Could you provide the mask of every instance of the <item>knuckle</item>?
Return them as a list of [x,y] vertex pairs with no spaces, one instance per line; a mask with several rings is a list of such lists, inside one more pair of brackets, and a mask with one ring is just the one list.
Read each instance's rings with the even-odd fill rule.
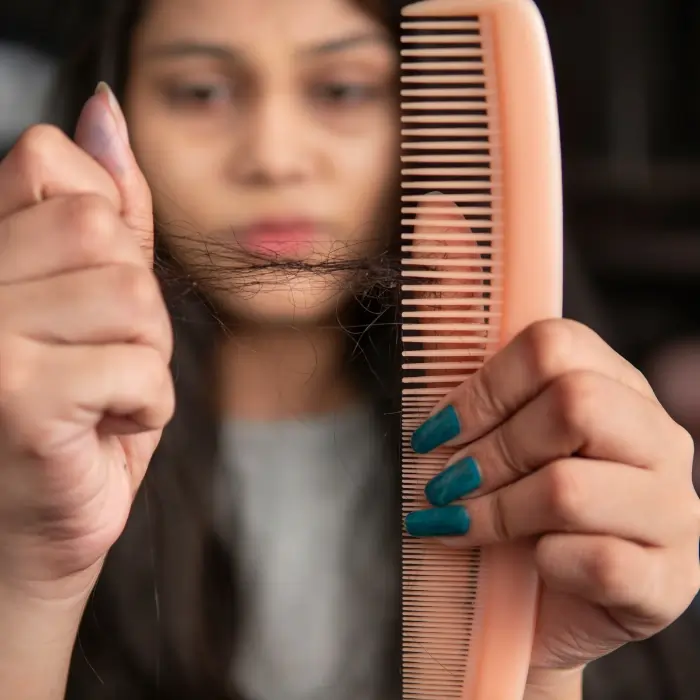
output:
[[38,439],[36,418],[33,411],[28,414],[23,408],[27,403],[27,399],[31,392],[36,372],[36,359],[31,349],[15,340],[3,339],[0,343],[0,430],[11,445],[23,451],[34,452]]
[[147,395],[153,397],[151,406],[151,410],[154,416],[154,428],[161,428],[171,420],[175,412],[176,398],[173,376],[168,365],[158,353],[154,351],[147,355],[148,360],[140,365],[140,370],[143,377],[142,382],[143,386],[148,386],[150,390]]
[[669,492],[668,502],[673,504],[673,509],[669,514],[669,519],[674,526],[671,532],[675,538],[689,541],[694,543],[697,551],[698,538],[700,540],[700,500],[692,483],[682,484],[677,483]]
[[689,509],[690,530],[692,541],[695,542],[700,538],[700,500],[694,488],[691,485],[693,499]]
[[580,333],[579,326],[576,322],[563,319],[548,319],[531,324],[523,333],[522,339],[529,361],[532,370],[537,377],[545,380],[556,376],[563,372],[566,368],[570,364],[577,337]]
[[174,336],[174,332],[171,320],[164,303],[162,305],[162,311],[160,316],[162,320],[161,324],[163,343],[165,351],[165,355],[168,362],[171,362],[174,352],[174,347],[175,341]]
[[697,538],[692,547],[667,551],[659,561],[659,574],[656,579],[654,588],[646,598],[650,609],[655,631],[666,626],[681,616],[696,597],[700,588],[700,565],[698,561]]
[[647,377],[642,370],[629,362],[625,362],[630,374],[630,379],[631,385],[643,394],[655,398],[655,393]]
[[5,412],[14,402],[16,398],[27,391],[35,371],[32,355],[28,345],[21,344],[15,340],[3,339],[0,343],[0,412]]
[[161,309],[161,302],[162,298],[154,275],[148,268],[136,265],[117,265],[112,268],[114,277],[113,281],[116,298],[126,305],[136,320],[146,321],[150,322]]
[[588,563],[588,577],[591,584],[595,589],[602,593],[604,598],[616,601],[620,604],[632,604],[644,595],[639,581],[635,581],[633,576],[630,576],[619,554],[609,542],[605,541],[600,543],[591,554]]
[[92,194],[84,194],[69,198],[68,203],[69,208],[68,217],[75,252],[83,263],[96,263],[104,261],[114,241],[117,224],[117,213],[109,202],[101,196]]
[[688,586],[688,594],[687,598],[688,602],[692,601],[697,595],[700,590],[700,563],[697,556],[697,546],[695,542],[691,552],[691,570],[690,574],[687,578]]
[[690,556],[664,564],[662,572],[656,577],[655,585],[645,599],[650,610],[650,616],[653,622],[652,634],[668,625],[681,616],[696,597],[700,588],[700,566],[698,562],[696,539],[694,552],[689,552]]
[[169,362],[172,357],[174,346],[174,334],[171,322],[159,284],[152,270],[142,265],[115,265],[110,268],[112,277],[112,295],[122,307],[120,312],[130,319],[130,327],[140,341],[158,350]]
[[163,388],[161,393],[162,399],[162,409],[164,417],[164,424],[170,423],[175,413],[176,403],[176,397],[174,383],[172,375],[167,365],[163,365],[164,371]]
[[547,504],[557,526],[566,531],[578,529],[584,525],[585,516],[591,505],[591,498],[586,487],[584,475],[580,469],[576,469],[571,462],[560,461],[551,464],[546,468]]
[[592,372],[579,370],[562,375],[552,383],[551,389],[553,398],[552,414],[559,422],[562,430],[565,434],[577,439],[582,439],[591,432],[600,412],[600,387],[599,378]]
[[684,462],[684,466],[692,467],[695,454],[695,442],[691,433],[684,427],[678,423],[674,423],[674,434],[671,441],[676,445],[680,459]]
[[30,127],[20,136],[12,152],[16,163],[21,173],[25,175],[39,174],[42,170],[43,164],[49,161],[58,144],[68,138],[58,127],[46,124],[39,124]]

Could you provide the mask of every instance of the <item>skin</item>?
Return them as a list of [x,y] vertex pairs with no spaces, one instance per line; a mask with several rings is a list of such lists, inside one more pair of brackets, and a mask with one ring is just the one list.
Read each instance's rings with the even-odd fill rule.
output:
[[[299,216],[316,220],[319,229],[301,252],[290,251],[289,258],[310,261],[375,253],[386,244],[386,232],[376,230],[376,221],[395,177],[397,140],[394,78],[398,62],[392,44],[378,24],[346,0],[266,0],[263,13],[258,0],[153,0],[135,36],[126,106],[134,150],[153,191],[156,214],[172,230],[171,241],[179,256],[195,270],[204,247],[211,251],[213,265],[234,270],[245,263],[245,226],[260,219]],[[305,323],[334,313],[346,278],[319,282],[314,273],[291,278],[285,272],[262,278],[262,290],[254,295],[223,289],[221,302],[239,318],[267,323]]]
[[[347,303],[350,273],[288,272],[283,271],[241,272],[254,261],[246,247],[248,225],[261,219],[302,217],[317,221],[317,228],[298,249],[277,254],[264,250],[261,257],[315,263],[353,259],[380,252],[387,243],[386,229],[376,225],[395,186],[398,140],[395,78],[398,57],[382,26],[345,0],[267,0],[262,14],[258,0],[154,0],[134,39],[126,108],[134,150],[152,188],[157,217],[165,225],[173,252],[207,285],[224,310],[236,318],[236,339],[221,350],[222,406],[229,415],[263,420],[330,411],[354,400],[356,388],[344,377],[343,355],[346,339],[335,318]],[[226,283],[227,278],[240,280],[237,286]]]
[[[0,626],[0,675],[6,695],[21,700],[59,700],[63,695],[70,654],[83,608],[107,551],[122,531],[134,495],[174,405],[168,365],[172,347],[170,324],[152,270],[152,192],[127,143],[123,116],[102,91],[86,105],[75,144],[51,127],[33,127],[0,165],[0,406]],[[444,400],[456,409],[463,432],[451,443],[458,456],[474,455],[480,463],[484,485],[465,500],[473,522],[469,534],[450,546],[471,546],[536,536],[537,566],[545,585],[526,700],[573,700],[581,695],[581,667],[629,641],[653,635],[674,620],[688,606],[700,583],[697,543],[700,532],[700,511],[691,478],[693,446],[689,435],[665,413],[642,376],[591,331],[575,323],[555,320],[531,326]]]
[[0,628],[9,632],[0,640],[0,675],[8,695],[36,700],[63,698],[70,655],[85,601],[99,573],[105,553],[123,530],[132,500],[173,409],[174,393],[168,365],[173,347],[170,322],[152,270],[152,214],[150,193],[112,114],[104,92],[86,105],[77,138],[84,151],[53,127],[39,126],[28,130],[0,166],[0,235],[7,254],[0,266],[0,366],[0,448],[2,452],[0,520]]

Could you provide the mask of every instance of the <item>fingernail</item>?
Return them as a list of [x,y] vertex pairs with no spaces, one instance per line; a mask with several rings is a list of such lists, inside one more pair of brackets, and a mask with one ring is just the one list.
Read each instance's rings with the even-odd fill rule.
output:
[[77,124],[75,136],[76,143],[109,171],[114,174],[120,174],[127,171],[129,163],[129,146],[122,136],[116,119],[109,105],[93,96],[86,102]]
[[414,451],[420,454],[426,454],[458,436],[460,432],[460,428],[459,419],[455,410],[452,406],[447,406],[438,413],[430,418],[413,433],[411,444]]
[[468,532],[470,525],[470,519],[466,509],[460,506],[448,506],[448,507],[416,511],[408,515],[405,520],[405,527],[409,535],[416,537],[442,537],[463,535]]
[[478,489],[482,481],[480,472],[476,460],[470,456],[455,463],[429,481],[425,488],[426,499],[434,506],[439,507],[445,506],[455,500],[463,497]]
[[113,91],[107,83],[101,80],[96,87],[95,94],[106,94],[112,114],[120,133],[127,143],[129,142],[129,135],[125,117],[122,109]]

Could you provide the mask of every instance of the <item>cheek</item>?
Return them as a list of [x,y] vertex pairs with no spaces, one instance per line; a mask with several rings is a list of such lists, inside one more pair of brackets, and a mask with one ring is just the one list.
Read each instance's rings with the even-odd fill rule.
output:
[[395,199],[400,172],[399,165],[399,151],[395,127],[392,123],[391,132],[357,147],[348,158],[348,167],[345,172],[342,196],[349,217],[348,224],[350,235],[356,239],[362,239],[377,252],[387,244],[391,236],[388,225],[398,214],[398,203]]
[[173,123],[162,112],[162,107],[136,92],[133,101],[139,107],[128,111],[131,144],[138,161],[152,189],[156,209],[163,215],[177,215],[190,211],[208,210],[206,202],[207,194],[216,190],[214,181],[221,170],[220,161],[222,148],[209,146],[199,140],[186,137],[181,127]]
[[372,139],[359,140],[345,151],[343,162],[343,166],[338,168],[340,176],[339,180],[343,189],[341,197],[350,212],[354,213],[355,218],[367,217],[368,212],[374,214],[379,206],[384,204],[398,182],[399,174],[399,147],[397,135],[397,128],[394,123]]
[[216,203],[217,185],[215,180],[216,164],[205,158],[201,152],[193,151],[170,142],[162,135],[156,140],[134,140],[134,150],[138,161],[152,191],[154,206],[157,216],[162,220],[172,221],[174,219],[184,220],[189,226],[197,226],[198,230],[206,230],[215,224]]

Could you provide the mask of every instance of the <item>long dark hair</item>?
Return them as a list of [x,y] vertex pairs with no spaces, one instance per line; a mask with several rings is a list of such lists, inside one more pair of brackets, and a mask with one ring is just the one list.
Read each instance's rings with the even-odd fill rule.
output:
[[[213,355],[223,329],[211,304],[173,259],[156,227],[156,267],[174,324],[176,344],[172,366],[178,406],[152,461],[145,482],[136,499],[125,532],[109,553],[103,571],[87,607],[75,647],[66,698],[70,700],[142,700],[161,697],[165,700],[242,700],[229,685],[229,669],[236,642],[237,595],[232,552],[220,541],[214,526],[213,485],[218,448],[218,426]],[[360,303],[356,304],[349,329],[348,360],[373,397],[384,420],[383,432],[396,478],[396,501],[387,504],[387,517],[395,522],[397,535],[395,553],[398,558],[400,530],[398,472],[399,441],[398,436],[399,397],[395,252],[395,241],[389,249],[358,272]],[[148,0],[106,0],[87,43],[62,73],[58,93],[62,126],[71,133],[82,106],[100,80],[107,80],[120,99],[125,92],[130,39]],[[395,33],[400,1],[352,0]],[[398,665],[398,642],[385,663]]]

